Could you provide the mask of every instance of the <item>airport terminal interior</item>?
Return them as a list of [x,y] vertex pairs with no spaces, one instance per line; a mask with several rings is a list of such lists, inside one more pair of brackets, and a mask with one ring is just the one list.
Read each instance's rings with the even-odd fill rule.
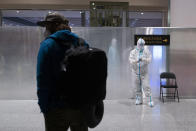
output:
[[[108,61],[108,73],[106,91],[106,98],[104,101],[104,115],[100,124],[96,127],[88,130],[97,131],[196,131],[196,110],[196,49],[196,17],[191,17],[192,24],[184,20],[184,23],[180,23],[180,15],[184,16],[188,19],[187,14],[178,11],[180,7],[185,4],[183,0],[167,0],[164,2],[161,0],[139,0],[139,2],[134,0],[114,1],[107,0],[103,1],[91,1],[87,0],[83,3],[76,0],[65,3],[59,0],[55,4],[51,1],[47,2],[43,0],[40,2],[27,2],[22,0],[17,3],[9,0],[0,2],[0,131],[45,131],[43,114],[40,111],[37,101],[36,68],[38,51],[40,46],[40,42],[44,40],[44,28],[37,26],[37,22],[44,19],[48,12],[57,12],[65,16],[68,20],[73,32],[87,41],[91,47],[95,47],[101,49],[106,53]],[[147,103],[148,99],[144,94],[144,101],[142,105],[136,105],[135,77],[136,77],[129,60],[130,53],[136,46],[136,39],[137,35],[142,35],[153,39],[159,37],[167,36],[168,44],[158,43],[144,46],[150,51],[151,57],[151,61],[148,66],[148,73],[146,76],[152,92],[152,96],[154,103],[154,107],[149,107]],[[160,91],[160,74],[163,72],[173,72],[176,77],[180,101],[174,97],[165,97],[163,103]],[[196,10],[191,6],[196,4],[195,0],[188,0],[187,7]],[[164,89],[162,93],[171,93],[175,90],[169,89]]]

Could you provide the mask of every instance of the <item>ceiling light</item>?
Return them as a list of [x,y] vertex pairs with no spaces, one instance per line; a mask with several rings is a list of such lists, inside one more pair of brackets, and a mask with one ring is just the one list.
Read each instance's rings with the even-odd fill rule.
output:
[[94,6],[95,4],[93,1],[92,5]]
[[141,12],[141,16],[142,15],[145,13]]
[[20,13],[21,12],[17,10],[16,13]]

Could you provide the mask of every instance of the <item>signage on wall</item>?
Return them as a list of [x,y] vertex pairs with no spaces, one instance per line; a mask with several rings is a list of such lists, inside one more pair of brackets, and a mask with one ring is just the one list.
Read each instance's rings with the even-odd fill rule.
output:
[[137,45],[137,41],[139,38],[143,38],[145,41],[145,45],[154,45],[152,46],[157,45],[169,46],[170,44],[170,35],[135,35],[134,38],[134,44]]

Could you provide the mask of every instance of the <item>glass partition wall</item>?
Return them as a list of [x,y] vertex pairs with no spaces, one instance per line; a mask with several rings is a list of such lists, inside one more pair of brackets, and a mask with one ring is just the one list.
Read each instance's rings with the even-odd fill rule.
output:
[[[85,39],[93,47],[101,48],[107,53],[108,59],[107,99],[124,99],[133,98],[134,94],[134,86],[133,82],[134,78],[128,59],[130,51],[134,48],[134,34],[157,35],[170,35],[170,46],[167,47],[163,46],[148,46],[152,54],[152,61],[149,66],[149,76],[150,84],[153,93],[153,97],[159,97],[159,76],[161,72],[168,70],[173,72],[176,74],[179,87],[179,93],[182,98],[195,98],[196,94],[196,88],[195,90],[196,82],[196,47],[195,43],[196,39],[196,28],[146,28],[110,27],[74,27],[72,31]],[[44,39],[43,34],[44,29],[37,27],[24,27],[20,26],[18,27],[0,27],[0,32],[0,99],[37,99],[36,92],[36,60],[40,42]]]
[[0,99],[35,99],[36,97],[36,81],[35,77],[36,65],[36,61],[37,53],[39,48],[39,44],[42,38],[42,34],[43,34],[40,28],[34,27],[25,27],[19,26],[21,27],[0,27]]

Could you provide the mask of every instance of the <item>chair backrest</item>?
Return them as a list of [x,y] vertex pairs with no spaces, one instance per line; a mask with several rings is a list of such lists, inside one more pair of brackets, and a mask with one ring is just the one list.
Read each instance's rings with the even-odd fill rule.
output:
[[170,72],[163,72],[160,74],[160,78],[167,79],[176,79],[176,77],[174,73]]
[[164,85],[167,86],[165,85],[170,86],[177,86],[177,83],[175,74],[171,72],[164,72],[160,74],[160,85]]

